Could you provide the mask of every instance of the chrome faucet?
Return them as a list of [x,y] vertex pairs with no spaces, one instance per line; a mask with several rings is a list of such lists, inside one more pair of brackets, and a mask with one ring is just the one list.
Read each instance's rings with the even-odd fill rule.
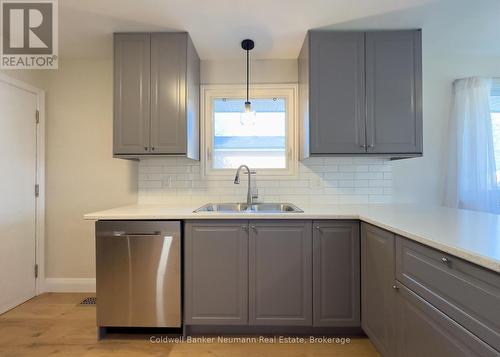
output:
[[240,165],[237,170],[234,181],[234,184],[240,184],[240,172],[242,168],[245,168],[247,172],[248,176],[248,183],[247,200],[247,204],[250,205],[253,203],[253,199],[257,199],[258,195],[253,195],[251,191],[251,175],[257,173],[254,171],[250,170],[248,166],[246,165]]

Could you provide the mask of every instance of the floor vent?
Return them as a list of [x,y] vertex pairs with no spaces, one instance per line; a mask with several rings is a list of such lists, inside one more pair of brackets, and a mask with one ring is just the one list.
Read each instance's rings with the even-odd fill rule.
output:
[[79,305],[84,306],[89,306],[96,305],[96,297],[87,297],[81,301]]

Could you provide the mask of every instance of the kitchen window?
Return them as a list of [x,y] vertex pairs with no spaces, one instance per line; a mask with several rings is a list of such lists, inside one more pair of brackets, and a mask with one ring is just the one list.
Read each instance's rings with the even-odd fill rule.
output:
[[490,99],[490,108],[492,124],[493,139],[494,147],[494,151],[497,181],[500,185],[500,78],[495,78],[492,83],[492,87]]
[[234,174],[234,170],[243,164],[258,171],[259,175],[288,175],[294,173],[296,164],[295,139],[295,121],[296,85],[252,85],[250,92],[251,112],[246,114],[244,109],[245,95],[245,88],[241,86],[220,85],[222,86],[206,86],[202,88],[203,99],[202,104],[204,116],[202,122],[204,126],[204,141],[202,148],[205,175]]

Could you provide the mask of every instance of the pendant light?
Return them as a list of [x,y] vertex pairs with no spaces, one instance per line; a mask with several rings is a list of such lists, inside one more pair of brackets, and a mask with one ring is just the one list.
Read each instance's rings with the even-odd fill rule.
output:
[[244,111],[240,117],[240,121],[242,125],[249,124],[255,124],[255,115],[256,115],[255,111],[252,111],[251,103],[249,97],[249,67],[250,63],[249,58],[249,53],[254,47],[254,41],[250,39],[246,39],[241,42],[241,46],[244,51],[246,51],[246,100],[244,104]]

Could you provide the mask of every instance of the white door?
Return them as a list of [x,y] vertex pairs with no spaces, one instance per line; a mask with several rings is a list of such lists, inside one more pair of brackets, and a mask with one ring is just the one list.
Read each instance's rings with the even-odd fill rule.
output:
[[37,107],[37,95],[28,91],[4,82],[0,79],[0,314],[35,296],[36,290],[34,271],[35,259],[35,208],[36,156],[36,128],[35,115]]

